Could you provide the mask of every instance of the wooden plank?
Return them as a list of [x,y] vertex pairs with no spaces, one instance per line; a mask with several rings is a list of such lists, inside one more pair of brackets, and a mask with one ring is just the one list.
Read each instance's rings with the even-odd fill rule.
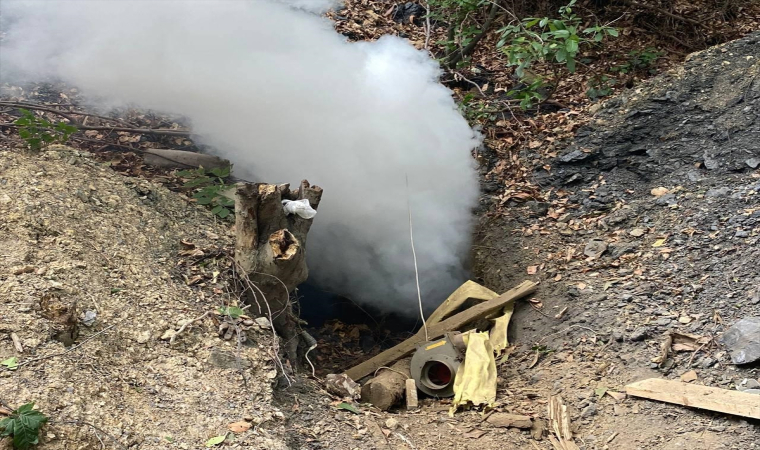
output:
[[680,381],[652,378],[626,385],[626,394],[634,396],[703,409],[750,418],[760,419],[760,396],[743,392],[680,382]]
[[409,378],[405,381],[406,397],[406,404],[407,410],[412,410],[418,408],[418,400],[417,389],[416,384],[414,379]]
[[427,319],[427,325],[431,326],[444,320],[460,307],[467,301],[471,299],[481,301],[487,301],[499,296],[496,293],[471,280],[468,280],[453,292]]
[[[428,340],[433,340],[442,336],[447,332],[459,329],[468,323],[501,308],[507,303],[525,296],[535,291],[537,287],[537,283],[525,281],[520,285],[496,298],[469,308],[443,321],[428,327]],[[417,346],[427,341],[423,330],[414,336],[387,350],[347,370],[346,374],[353,380],[357,381],[364,377],[374,373],[378,368],[383,367],[413,352]]]

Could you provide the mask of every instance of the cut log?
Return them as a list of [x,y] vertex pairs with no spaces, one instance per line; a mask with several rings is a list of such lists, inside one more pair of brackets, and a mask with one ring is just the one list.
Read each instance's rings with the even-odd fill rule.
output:
[[626,393],[629,395],[718,412],[756,419],[760,419],[760,397],[754,394],[712,387],[684,383],[678,381],[653,378],[626,385]]
[[314,219],[305,219],[295,214],[286,215],[281,201],[308,199],[312,208],[317,209],[322,195],[322,189],[303,180],[298,190],[290,190],[287,184],[280,185],[239,183],[235,191],[236,233],[235,262],[239,277],[243,280],[245,298],[253,313],[269,318],[284,341],[284,351],[294,367],[299,366],[298,352],[300,336],[290,300],[290,293],[309,276],[305,256],[307,234]]
[[[459,330],[468,324],[497,310],[509,302],[525,296],[535,291],[537,287],[537,283],[525,281],[515,288],[494,299],[478,304],[447,319],[428,327],[428,338],[433,341],[450,331]],[[412,353],[419,344],[427,341],[423,329],[414,336],[368,360],[361,363],[347,370],[346,374],[353,380],[358,380],[373,373],[379,368],[389,364]]]
[[363,386],[361,398],[363,402],[371,403],[376,407],[384,411],[401,402],[404,397],[404,393],[406,389],[406,380],[411,378],[410,365],[411,358],[406,358],[395,363],[388,369],[379,369],[378,375]]
[[223,168],[230,167],[230,161],[216,156],[194,152],[180,150],[166,149],[147,149],[144,154],[144,162],[149,165],[167,168],[197,168],[202,166],[206,169]]

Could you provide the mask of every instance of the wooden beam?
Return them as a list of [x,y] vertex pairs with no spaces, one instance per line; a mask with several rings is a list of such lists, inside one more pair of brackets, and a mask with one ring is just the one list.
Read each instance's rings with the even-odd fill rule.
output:
[[652,378],[626,385],[626,394],[634,396],[718,412],[756,419],[760,419],[760,396],[743,392],[680,382],[680,381]]
[[[474,306],[447,319],[428,327],[428,339],[433,340],[438,338],[450,331],[457,330],[470,322],[499,309],[509,302],[525,296],[535,291],[537,287],[537,283],[525,281],[520,285],[496,298]],[[346,373],[352,380],[357,381],[373,373],[379,368],[387,365],[411,353],[421,344],[426,342],[425,335],[423,331],[393,347],[347,370]]]

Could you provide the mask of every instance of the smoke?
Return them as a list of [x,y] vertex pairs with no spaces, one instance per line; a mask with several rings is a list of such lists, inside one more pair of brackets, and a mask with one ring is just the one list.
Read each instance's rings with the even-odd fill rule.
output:
[[233,163],[238,177],[275,183],[296,182],[305,178],[326,190],[307,245],[312,280],[330,290],[389,311],[412,314],[417,305],[407,207],[412,211],[423,299],[428,309],[442,301],[466,276],[463,262],[468,252],[471,228],[471,210],[477,200],[477,178],[470,152],[479,140],[458,112],[448,90],[437,82],[440,70],[436,62],[401,39],[388,36],[371,43],[347,43],[318,12],[335,2],[328,0],[175,1],[88,1],[68,0],[20,1],[2,0],[3,40],[0,50],[0,77],[7,82],[12,74],[22,73],[25,80],[55,78],[76,86],[89,97],[189,116],[195,133]]

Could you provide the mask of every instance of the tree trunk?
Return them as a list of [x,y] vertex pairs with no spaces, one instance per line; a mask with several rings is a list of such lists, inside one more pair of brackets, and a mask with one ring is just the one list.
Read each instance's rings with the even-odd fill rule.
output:
[[283,340],[285,353],[294,368],[298,368],[298,349],[299,339],[298,322],[293,312],[289,294],[301,283],[307,279],[308,273],[305,256],[307,234],[314,219],[304,219],[296,214],[285,215],[282,201],[308,199],[312,208],[317,209],[322,195],[322,189],[303,180],[298,190],[290,190],[289,185],[237,183],[235,199],[236,223],[236,238],[235,259],[239,275],[244,281],[244,297],[253,312],[270,319]]

